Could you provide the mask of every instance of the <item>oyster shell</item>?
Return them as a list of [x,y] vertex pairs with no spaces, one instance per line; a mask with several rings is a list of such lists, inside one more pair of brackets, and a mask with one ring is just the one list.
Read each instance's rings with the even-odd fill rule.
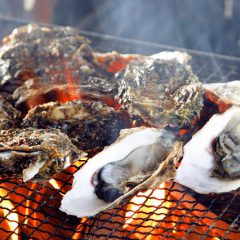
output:
[[19,120],[21,116],[21,113],[16,109],[6,100],[0,95],[0,130],[4,130],[12,128],[17,127]]
[[100,149],[113,143],[117,138],[121,129],[131,127],[130,119],[126,113],[122,111],[116,111],[111,107],[99,102],[77,101],[72,101],[62,104],[58,102],[52,102],[37,106],[37,107],[29,111],[21,125],[26,128],[30,127],[46,129],[51,128],[56,128],[67,134],[73,143],[80,149],[86,151],[91,151],[97,148]]
[[46,181],[52,178],[54,174],[58,173],[68,166],[73,162],[86,155],[85,153],[74,146],[66,135],[55,129],[48,130],[42,129],[20,129],[2,130],[0,133],[0,173],[10,175],[15,174],[23,178],[23,182],[32,179],[35,181]]
[[119,83],[119,92],[118,97],[119,103],[123,105],[131,115],[139,115],[152,126],[159,126],[163,124],[180,125],[190,124],[191,121],[199,114],[203,104],[203,93],[201,84],[198,79],[193,73],[190,65],[185,63],[189,60],[185,57],[177,58],[178,54],[172,54],[168,55],[167,53],[161,54],[160,54],[130,62],[117,76]]
[[7,95],[11,95],[15,102],[15,106],[19,108],[31,108],[39,104],[60,99],[64,101],[83,98],[100,99],[107,101],[110,98],[113,102],[113,98],[117,93],[117,82],[113,80],[114,74],[107,71],[95,58],[89,45],[90,41],[79,34],[79,30],[69,27],[45,26],[31,24],[15,29],[10,35],[4,38],[3,43],[0,48],[0,93]]
[[216,95],[221,99],[227,103],[230,104],[238,106],[240,105],[240,94],[239,96],[240,90],[240,81],[236,80],[237,81],[233,81],[224,83],[211,83],[205,84],[203,85],[204,89],[208,90],[208,91],[212,92]]
[[238,189],[240,186],[240,107],[232,107],[224,113],[214,115],[201,130],[196,133],[192,138],[184,147],[184,155],[180,166],[177,171],[175,181],[190,188],[199,193],[222,193]]
[[113,143],[117,138],[121,129],[131,127],[130,119],[126,113],[122,111],[116,111],[111,107],[99,102],[75,101],[71,101],[66,103],[53,102],[40,105],[29,111],[21,125],[26,128],[30,127],[46,129],[51,128],[56,128],[67,134],[73,143],[80,149],[89,152],[97,148],[100,149]]
[[[49,79],[49,75],[48,71],[52,70],[53,73],[59,73],[63,68],[59,68],[61,61],[65,61],[83,45],[90,42],[79,34],[77,30],[69,27],[52,27],[50,26],[46,27],[30,24],[25,26],[17,28],[8,36],[3,39],[3,43],[0,49],[0,80],[1,91],[12,93],[17,87],[21,85],[27,80],[33,78],[37,78],[40,76]],[[83,57],[79,59],[84,63],[86,62]],[[62,67],[65,64],[61,64]]]
[[163,129],[145,128],[136,128],[121,131],[120,138],[113,144],[92,158],[77,172],[74,175],[73,187],[63,198],[60,209],[66,213],[80,217],[94,215],[103,210],[113,207],[121,202],[141,189],[151,188],[155,188],[161,181],[165,181],[174,177],[175,173],[175,164],[179,159],[182,153],[182,143],[175,143],[175,136],[171,133]]

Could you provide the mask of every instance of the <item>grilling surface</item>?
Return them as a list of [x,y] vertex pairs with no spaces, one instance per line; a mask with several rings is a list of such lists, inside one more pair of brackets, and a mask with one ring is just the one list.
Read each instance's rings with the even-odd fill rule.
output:
[[[158,189],[139,192],[127,202],[111,210],[102,213],[94,217],[78,219],[61,212],[59,208],[61,198],[71,187],[73,174],[86,162],[86,158],[78,161],[48,182],[42,183],[23,183],[21,179],[17,179],[12,177],[2,176],[0,190],[2,199],[1,204],[2,219],[0,226],[0,230],[5,238],[46,239],[93,239],[97,238],[130,239],[142,239],[146,238],[153,239],[209,239],[213,237],[219,237],[219,239],[235,239],[239,237],[238,231],[239,225],[238,194],[227,194],[203,196],[170,181],[160,185]],[[21,86],[16,94],[15,83],[15,73],[14,82],[9,84],[9,79],[3,82],[2,92],[5,97],[12,93],[13,101],[17,102],[17,107],[25,112],[27,108],[31,108],[49,99],[54,100],[58,99],[60,94],[61,99],[75,100],[80,91],[75,87],[76,83],[69,89],[69,80],[65,79],[62,85],[68,84],[59,89],[58,81],[48,85],[43,91],[45,83],[41,81],[42,76],[38,76],[37,86],[35,87],[36,80],[30,75],[19,75],[30,78],[24,82],[27,89],[30,85],[30,92]],[[107,87],[106,79],[112,81],[113,74],[107,70],[109,63],[99,70],[97,75],[90,73],[90,77],[96,85],[96,91],[89,93],[86,87],[87,94],[82,94],[82,98],[99,99],[108,104],[113,102],[112,94],[115,90],[103,89],[103,94],[99,93],[99,89]],[[119,112],[113,116],[117,122],[111,129],[123,128],[130,125],[130,120],[126,113]],[[28,127],[34,125],[38,126],[43,122],[41,113],[35,121],[28,116],[22,126]],[[54,122],[49,119],[44,118],[47,122],[45,128],[55,124],[62,126],[66,123]],[[110,113],[110,124],[112,120],[111,109],[103,114]],[[37,91],[33,94],[31,90],[31,86]],[[84,44],[85,52],[90,50]],[[47,110],[41,107],[39,112]],[[42,98],[42,102],[35,101]],[[67,88],[68,95],[64,94]],[[92,61],[88,54],[86,56]],[[110,58],[110,62],[115,61]],[[143,124],[141,119],[139,124]]]

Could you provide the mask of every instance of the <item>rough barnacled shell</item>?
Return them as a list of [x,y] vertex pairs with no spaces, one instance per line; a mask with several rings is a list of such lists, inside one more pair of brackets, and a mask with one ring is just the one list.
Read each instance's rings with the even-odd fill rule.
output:
[[16,127],[21,115],[21,113],[16,109],[7,101],[0,95],[0,130],[4,130],[9,129],[15,127]]
[[194,135],[192,139],[184,146],[184,155],[180,166],[177,171],[175,181],[180,183],[200,193],[220,193],[235,190],[240,187],[240,108],[236,107],[233,107],[224,113],[214,115],[202,129]]
[[162,124],[182,125],[190,123],[199,114],[203,104],[202,87],[197,76],[193,74],[190,65],[186,64],[187,60],[183,57],[178,59],[176,54],[171,55],[167,58],[166,52],[163,57],[156,55],[152,57],[145,58],[130,62],[125,69],[120,72],[117,77],[119,82],[119,92],[118,97],[119,101],[131,114],[141,116],[145,121],[154,126],[158,126]]
[[48,130],[42,129],[20,129],[2,130],[0,133],[0,174],[6,174],[10,175],[15,174],[23,178],[24,181],[32,179],[36,181],[41,180],[45,181],[51,179],[54,174],[58,173],[75,161],[86,155],[85,153],[74,146],[66,135],[55,129]]
[[59,129],[68,135],[72,142],[82,150],[86,151],[90,151],[96,148],[102,149],[104,147],[109,145],[115,141],[119,135],[121,129],[130,127],[130,120],[127,114],[122,111],[116,111],[112,108],[100,102],[94,102],[82,101],[72,101],[62,104],[58,102],[52,102],[37,106],[37,107],[29,111],[24,120],[22,126],[26,128],[29,127],[40,128],[44,129],[55,128]]
[[[61,210],[69,214],[80,217],[87,216],[92,216],[105,209],[114,207],[128,197],[132,195],[141,189],[152,188],[156,187],[161,181],[165,181],[175,176],[175,169],[174,165],[182,153],[182,143],[176,143],[173,135],[165,130],[161,130],[150,128],[136,128],[138,129],[122,130],[120,138],[115,143],[108,147],[88,161],[79,171],[74,174],[74,178],[73,187],[64,197],[61,204]],[[120,181],[115,185],[123,188],[123,192],[116,198],[110,199],[106,199],[105,196],[100,196],[97,194],[98,188],[101,184],[99,174],[110,164],[114,165],[109,174],[116,173],[113,177],[109,176],[115,184],[115,180]],[[155,159],[155,155],[151,156],[149,151],[144,153],[140,151],[141,155],[131,156],[132,152],[133,154],[143,147],[148,149],[152,146],[156,147],[158,145],[160,151]],[[136,174],[126,179],[121,178],[126,172],[131,171],[136,168]],[[118,171],[121,171],[122,175],[118,178]],[[106,193],[109,189],[109,184],[106,189]],[[149,167],[154,163],[154,168]],[[153,162],[150,161],[152,156]],[[142,170],[138,170],[140,166]],[[148,170],[143,170],[145,167]],[[131,159],[129,161],[129,155]],[[126,158],[128,161],[124,161]]]
[[113,73],[108,72],[105,68],[105,64],[101,65],[94,56],[92,51],[89,45],[90,41],[84,37],[79,35],[79,30],[70,27],[48,26],[42,26],[34,24],[30,24],[23,27],[17,28],[8,36],[4,38],[2,45],[0,47],[0,92],[5,96],[12,97],[15,102],[15,106],[22,109],[32,107],[49,101],[60,100],[64,101],[69,100],[83,98],[100,99],[105,101],[112,100],[117,93],[117,83],[113,77]]

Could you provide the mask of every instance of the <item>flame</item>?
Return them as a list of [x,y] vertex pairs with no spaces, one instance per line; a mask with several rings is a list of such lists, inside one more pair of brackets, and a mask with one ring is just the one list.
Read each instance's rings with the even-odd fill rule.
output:
[[0,213],[1,218],[0,223],[0,229],[4,229],[5,230],[0,230],[0,237],[1,235],[2,239],[6,239],[11,237],[12,240],[16,240],[20,239],[19,236],[19,229],[18,227],[19,217],[18,213],[14,210],[14,205],[10,200],[4,199],[6,198],[8,194],[8,190],[1,187],[0,192],[1,199],[0,208],[1,206]]
[[[161,184],[159,188],[153,191],[149,190],[138,194],[131,199],[130,203],[126,206],[127,210],[125,223],[123,228],[131,232],[130,238],[142,239],[142,238],[150,240],[159,239],[202,239],[203,234],[206,233],[206,240],[215,239],[223,239],[225,236],[228,239],[240,239],[240,233],[225,233],[230,229],[230,225],[218,219],[216,215],[197,202],[190,194],[186,193],[182,187],[178,184],[168,181],[168,182]],[[212,229],[208,229],[210,225]]]

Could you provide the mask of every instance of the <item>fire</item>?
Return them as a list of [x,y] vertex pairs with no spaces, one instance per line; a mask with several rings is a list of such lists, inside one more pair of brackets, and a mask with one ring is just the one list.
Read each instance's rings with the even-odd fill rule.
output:
[[2,182],[0,186],[0,194],[1,198],[0,207],[0,213],[1,217],[0,224],[0,236],[14,240],[21,239],[22,234],[37,239],[46,239],[50,237],[52,233],[56,233],[55,239],[61,239],[61,236],[71,239],[83,239],[89,235],[93,234],[97,236],[110,236],[114,230],[114,237],[123,238],[155,240],[156,239],[202,239],[204,233],[207,240],[214,239],[240,239],[240,233],[232,229],[230,225],[219,219],[217,215],[209,210],[188,193],[185,190],[182,186],[171,181],[160,184],[158,189],[142,191],[132,197],[128,203],[99,214],[95,219],[89,218],[83,218],[78,220],[78,222],[65,222],[69,217],[58,209],[63,194],[71,188],[73,178],[72,175],[87,159],[83,159],[56,176],[47,184],[41,185],[34,183],[24,183],[19,180],[11,179]]
[[228,239],[240,239],[240,233],[236,231],[236,233],[228,233],[227,231],[231,228],[230,225],[218,219],[218,216],[199,203],[191,195],[184,191],[183,187],[169,180],[168,182],[161,184],[158,190],[141,192],[132,198],[130,202],[126,207],[127,208],[126,219],[123,228],[131,232],[130,237],[140,239],[144,238],[149,240],[160,239],[202,239],[204,233],[206,238],[207,239],[222,239],[226,237]]
[[120,54],[116,52],[112,52],[110,53],[103,53],[105,54],[95,53],[95,55],[96,59],[100,66],[107,69],[108,72],[112,73],[116,73],[125,68],[127,64],[131,61],[136,59],[140,57],[137,55],[131,54],[133,55],[125,54],[127,55]]

